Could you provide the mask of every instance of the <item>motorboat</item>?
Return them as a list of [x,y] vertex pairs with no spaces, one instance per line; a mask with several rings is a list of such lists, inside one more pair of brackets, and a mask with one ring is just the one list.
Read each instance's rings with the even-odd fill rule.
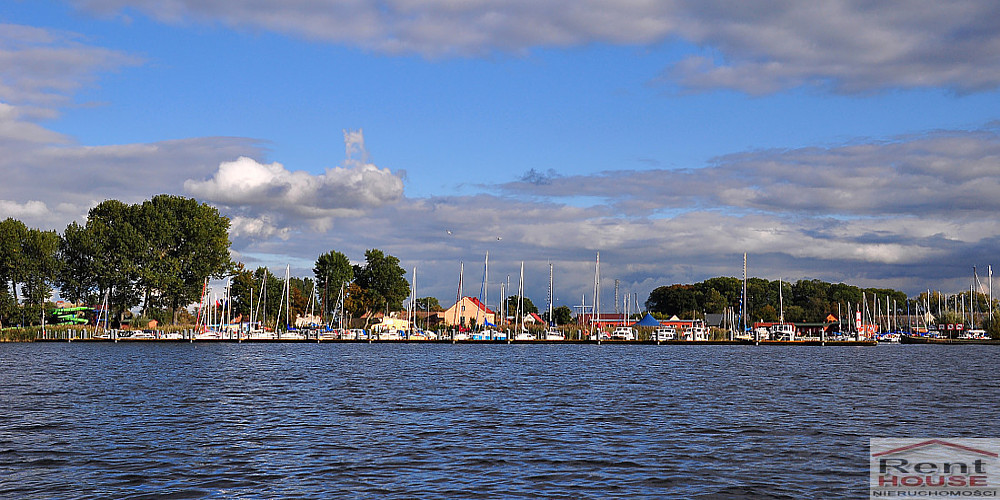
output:
[[635,335],[634,331],[631,327],[623,326],[619,326],[612,332],[610,336],[610,340],[627,341],[635,341]]
[[659,342],[664,341],[672,341],[677,339],[677,334],[675,326],[661,326],[657,327],[651,335],[651,340]]
[[778,323],[771,326],[770,332],[773,338],[780,341],[791,341],[796,340],[796,329],[794,325],[789,323]]

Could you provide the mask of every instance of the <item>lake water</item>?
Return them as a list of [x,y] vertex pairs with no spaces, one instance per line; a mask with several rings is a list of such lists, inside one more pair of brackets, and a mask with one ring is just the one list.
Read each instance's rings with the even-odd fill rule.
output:
[[0,344],[0,497],[7,498],[731,498],[866,498],[869,437],[994,437],[1000,389],[997,346],[899,346],[857,347],[566,345],[216,344]]

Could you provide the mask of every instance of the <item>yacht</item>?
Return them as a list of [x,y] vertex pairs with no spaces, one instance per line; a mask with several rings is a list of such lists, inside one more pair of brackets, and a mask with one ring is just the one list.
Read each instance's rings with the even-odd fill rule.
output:
[[628,341],[635,341],[635,335],[634,331],[631,327],[621,326],[615,329],[611,334],[610,338],[611,340]]
[[659,326],[651,335],[651,340],[659,342],[662,341],[671,341],[677,339],[677,334],[675,326]]
[[521,332],[515,335],[514,340],[523,341],[532,341],[537,340],[536,336],[528,331],[524,329]]
[[701,321],[697,321],[692,324],[692,326],[683,333],[682,340],[693,341],[708,341],[708,329]]
[[544,334],[544,339],[548,341],[561,341],[566,339],[565,334],[562,332],[554,328],[549,328],[551,329],[546,330]]
[[772,326],[770,332],[773,338],[780,341],[791,341],[796,339],[796,330],[794,325],[789,323],[779,323]]

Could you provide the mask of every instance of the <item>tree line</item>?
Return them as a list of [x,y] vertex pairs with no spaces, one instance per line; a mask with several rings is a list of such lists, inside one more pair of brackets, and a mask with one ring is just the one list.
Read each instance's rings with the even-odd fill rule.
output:
[[[229,252],[229,220],[219,214],[217,209],[192,199],[168,195],[158,195],[139,204],[130,205],[117,200],[106,200],[90,210],[84,225],[73,222],[61,233],[28,228],[20,221],[10,218],[0,222],[0,246],[0,324],[39,324],[43,319],[45,303],[56,287],[67,301],[96,305],[106,303],[112,320],[119,323],[128,309],[141,305],[145,312],[155,309],[169,310],[174,321],[182,308],[199,298],[204,280],[210,276],[223,277],[232,267]],[[18,290],[24,294],[24,305],[20,304]]]
[[[828,315],[838,313],[838,304],[859,304],[865,296],[869,301],[874,296],[889,297],[902,307],[907,298],[905,293],[891,289],[865,288],[839,283],[831,283],[818,280],[799,280],[793,283],[781,280],[772,281],[760,278],[747,278],[747,313],[752,320],[769,322],[778,321],[783,306],[785,320],[796,322],[823,322]],[[723,313],[727,307],[739,310],[742,294],[742,280],[731,277],[717,277],[693,284],[678,284],[658,287],[651,292],[646,304],[648,310],[656,313],[676,315],[683,318],[696,318],[708,313]]]
[[[930,313],[936,318],[958,322],[957,310],[977,313],[988,321],[990,308],[988,297],[980,292],[965,292],[947,297],[936,291],[924,292],[913,298],[898,290],[882,288],[862,288],[842,283],[831,283],[816,279],[791,282],[779,280],[772,281],[760,278],[747,278],[747,309],[750,320],[769,322],[779,321],[783,305],[784,319],[791,322],[824,322],[829,315],[846,315],[848,306],[855,308],[866,300],[868,307],[903,317],[907,314]],[[728,307],[739,311],[742,293],[742,280],[731,277],[717,277],[693,284],[677,284],[658,287],[651,292],[645,304],[650,312],[660,315],[676,315],[684,319],[700,318],[709,313],[723,313]]]
[[[118,326],[137,308],[141,317],[175,325],[180,320],[189,321],[187,306],[201,301],[207,279],[230,278],[228,298],[223,298],[225,309],[232,312],[232,318],[250,318],[251,307],[268,312],[264,322],[276,321],[285,283],[266,268],[247,269],[243,263],[234,262],[230,257],[229,220],[213,207],[191,198],[162,194],[138,204],[131,204],[109,199],[89,210],[85,224],[70,223],[62,233],[31,228],[11,217],[0,222],[0,327],[15,325],[28,326],[56,320],[52,315],[45,318],[50,297],[56,288],[65,300],[93,307],[107,305],[111,326]],[[311,301],[319,305],[316,309],[332,315],[339,302],[348,316],[359,317],[400,309],[411,291],[398,259],[377,249],[366,250],[364,264],[354,265],[342,253],[334,251],[318,256],[313,277],[288,279],[291,317],[309,312]],[[339,300],[342,285],[344,301]]]

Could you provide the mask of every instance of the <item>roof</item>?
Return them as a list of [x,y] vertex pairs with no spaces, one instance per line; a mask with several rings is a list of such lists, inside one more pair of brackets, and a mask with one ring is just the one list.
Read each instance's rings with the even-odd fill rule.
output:
[[706,313],[705,318],[706,324],[713,326],[720,326],[723,322],[724,318],[724,314],[714,313]]
[[478,298],[474,297],[464,297],[468,299],[481,310],[488,314],[495,314],[495,312],[491,310],[481,302]]
[[634,324],[634,326],[660,326],[660,324],[651,314],[647,313],[643,318]]

